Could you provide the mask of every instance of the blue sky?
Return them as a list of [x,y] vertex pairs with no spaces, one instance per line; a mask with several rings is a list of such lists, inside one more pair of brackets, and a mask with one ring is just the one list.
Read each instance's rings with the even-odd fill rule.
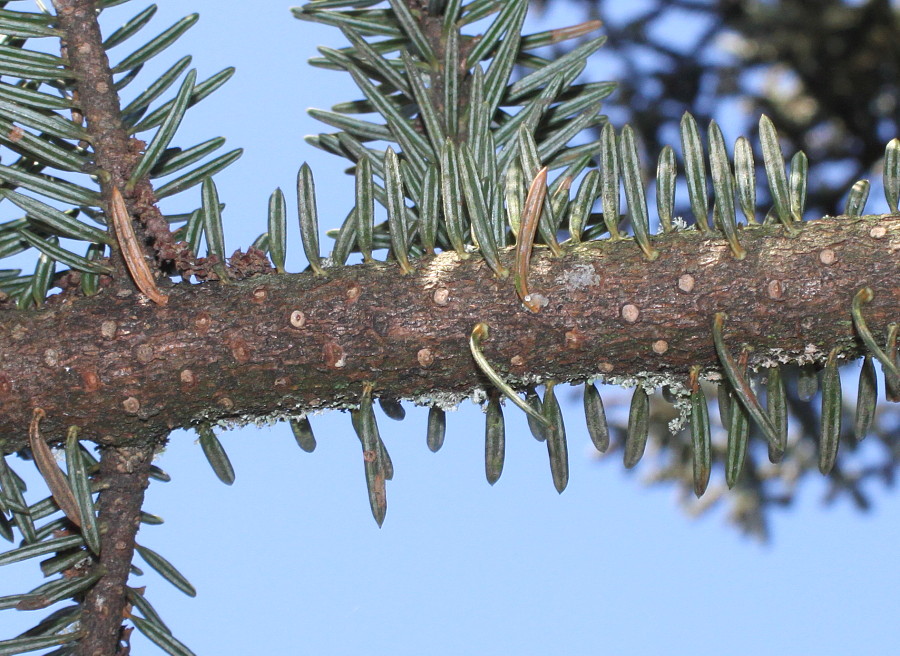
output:
[[[568,405],[571,483],[561,496],[553,489],[545,448],[531,437],[522,416],[507,406],[507,460],[502,478],[493,488],[483,479],[483,414],[470,404],[449,415],[445,448],[435,455],[425,447],[425,412],[410,408],[403,424],[379,416],[379,425],[395,465],[395,480],[388,484],[388,516],[381,530],[370,517],[359,444],[344,413],[312,417],[319,446],[312,455],[299,451],[287,425],[236,430],[220,435],[238,474],[233,487],[216,481],[193,434],[176,432],[158,463],[174,477],[170,484],[152,483],[145,509],[167,519],[163,526],[142,528],[138,541],[170,558],[198,589],[198,598],[189,600],[150,571],[134,584],[147,586],[147,596],[177,636],[199,654],[552,654],[753,654],[783,652],[845,655],[889,653],[900,637],[896,616],[900,571],[894,547],[900,537],[900,498],[874,489],[875,510],[862,516],[843,501],[824,509],[820,502],[826,484],[820,480],[801,486],[794,509],[773,516],[773,542],[765,547],[741,538],[717,510],[695,521],[681,513],[672,489],[643,487],[646,465],[625,473],[616,454],[603,462],[594,458],[577,402]],[[352,180],[341,173],[347,164],[307,146],[302,137],[320,130],[304,109],[356,98],[347,76],[306,66],[317,45],[342,44],[336,30],[294,20],[281,2],[229,3],[196,0],[163,4],[147,33],[157,33],[189,11],[199,11],[202,19],[162,60],[167,63],[190,52],[201,79],[230,64],[239,68],[231,83],[188,114],[176,142],[186,146],[219,135],[246,149],[243,158],[216,179],[225,210],[227,251],[246,246],[264,229],[267,198],[276,185],[283,188],[293,212],[295,171],[308,160],[316,173],[322,228],[336,226],[352,203]],[[38,584],[35,563],[4,572],[0,594],[19,592]],[[30,626],[26,613],[0,613],[0,637]],[[297,226],[291,225],[288,270],[303,268]],[[134,2],[113,11],[106,32],[146,5]],[[135,633],[133,654],[157,653]],[[569,24],[578,18],[555,10],[554,16]],[[713,485],[723,485],[723,471],[713,471]],[[593,70],[593,79],[606,79],[606,71]]]

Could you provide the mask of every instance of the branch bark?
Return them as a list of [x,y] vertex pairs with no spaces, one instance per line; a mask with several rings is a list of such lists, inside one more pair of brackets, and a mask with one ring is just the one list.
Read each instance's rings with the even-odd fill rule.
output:
[[[866,307],[867,322],[876,333],[900,316],[900,216],[828,218],[805,225],[799,236],[787,238],[776,225],[744,230],[747,259],[736,262],[724,240],[710,240],[693,231],[656,236],[659,260],[647,262],[634,242],[593,242],[570,248],[555,259],[539,248],[530,267],[530,288],[550,301],[538,314],[521,306],[511,280],[497,280],[479,256],[461,261],[454,252],[419,259],[408,276],[394,264],[380,263],[331,269],[327,275],[262,275],[228,284],[169,285],[167,306],[151,304],[131,286],[119,253],[115,251],[116,283],[90,299],[66,291],[35,312],[0,306],[0,449],[4,454],[26,448],[26,428],[36,407],[46,412],[41,431],[52,441],[61,441],[71,425],[103,446],[98,507],[102,531],[101,565],[106,573],[85,596],[81,623],[85,636],[77,649],[85,656],[117,654],[122,641],[127,582],[151,456],[172,429],[204,422],[249,422],[355,405],[365,384],[373,385],[375,395],[448,405],[488,386],[469,353],[468,336],[477,322],[489,323],[492,337],[484,344],[485,356],[514,387],[547,380],[578,381],[593,377],[683,381],[694,364],[713,374],[718,368],[710,327],[714,312],[729,312],[728,340],[756,349],[752,362],[821,359],[837,344],[852,356],[861,351],[850,321],[850,301],[861,285],[873,288],[876,299]],[[54,0],[68,60],[78,86],[78,103],[87,121],[95,165],[108,206],[114,189],[124,189],[143,146],[126,131],[92,0]],[[156,270],[184,254],[157,208],[149,181],[138,180],[125,199],[144,243],[155,246]],[[506,250],[503,265],[511,268],[512,252]]]
[[[59,28],[63,30],[62,55],[67,58],[76,81],[76,99],[87,123],[93,155],[93,173],[98,175],[108,209],[115,193],[120,215],[115,233],[120,245],[124,237],[122,220],[129,234],[133,215],[145,241],[152,241],[157,251],[172,250],[173,239],[168,225],[156,206],[156,200],[148,179],[138,180],[126,199],[132,213],[124,217],[123,199],[118,190],[124,188],[145,144],[129,136],[122,120],[119,100],[97,19],[95,0],[54,0]],[[101,533],[101,550],[98,567],[105,573],[85,594],[80,624],[84,637],[79,641],[77,652],[80,656],[107,656],[126,652],[122,643],[128,639],[123,626],[127,585],[154,444],[104,448],[102,452],[99,478],[103,485],[97,504]],[[112,249],[112,261],[116,268],[115,287],[106,289],[106,294],[118,298],[132,296],[127,264],[116,249]],[[135,242],[133,258],[145,266],[142,247]],[[39,375],[37,370],[15,373],[16,386],[22,375]],[[61,397],[56,409],[65,415],[65,401]],[[39,400],[33,399],[25,403],[39,408]],[[43,353],[52,361],[52,349]],[[4,360],[15,355],[5,351]]]
[[471,358],[466,339],[476,322],[488,322],[492,334],[483,347],[487,358],[515,387],[542,380],[577,381],[596,376],[615,381],[648,375],[683,382],[691,365],[701,365],[708,374],[719,370],[710,332],[714,312],[727,311],[726,337],[736,350],[745,343],[754,349],[750,363],[823,360],[836,344],[851,358],[862,353],[850,319],[851,298],[862,285],[872,287],[876,297],[865,309],[866,320],[876,336],[900,316],[900,215],[875,217],[833,217],[807,223],[797,237],[787,237],[777,225],[743,230],[747,259],[736,262],[724,240],[710,240],[693,231],[656,236],[660,259],[647,263],[635,242],[589,242],[553,259],[540,247],[531,265],[530,286],[551,301],[538,315],[521,307],[511,280],[497,280],[477,255],[461,262],[453,252],[417,260],[412,275],[402,275],[395,264],[381,263],[330,269],[326,278],[309,274],[259,276],[231,284],[176,285],[166,288],[171,300],[165,308],[153,305],[134,292],[108,290],[93,298],[66,298],[39,312],[0,311],[0,433],[5,453],[22,448],[33,406],[47,410],[43,433],[61,439],[69,425],[78,425],[84,437],[107,445],[156,444],[173,429],[203,421],[250,422],[322,409],[355,406],[364,381],[373,382],[376,396],[451,404],[488,385]]
[[[120,103],[97,19],[94,0],[54,0],[59,26],[65,35],[63,42],[63,52],[75,74],[79,106],[87,122],[96,169],[105,173],[100,178],[103,196],[108,208],[113,188],[123,189],[141,155],[145,143],[130,137],[122,121]],[[138,181],[125,199],[133,216],[138,219],[138,229],[143,237],[151,238],[157,250],[172,251],[173,240],[169,226],[156,205],[156,199],[148,178]],[[119,284],[128,284],[128,275],[117,252],[113,249],[113,260],[118,270]]]
[[135,538],[138,528],[153,450],[148,448],[107,448],[102,451],[99,478],[104,487],[98,498],[98,514],[101,530],[101,553],[99,565],[106,572],[87,593],[82,604],[81,627],[85,635],[78,644],[79,656],[107,656],[125,653],[119,649],[121,642],[127,638],[123,624],[126,599],[126,587],[135,546]]

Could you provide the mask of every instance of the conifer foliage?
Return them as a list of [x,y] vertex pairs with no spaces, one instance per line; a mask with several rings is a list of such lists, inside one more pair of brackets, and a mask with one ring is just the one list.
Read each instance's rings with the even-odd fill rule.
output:
[[[31,268],[1,270],[3,349],[17,342],[15,326],[69,307],[87,312],[114,297],[149,315],[168,311],[190,286],[225,295],[251,289],[254,302],[265,302],[275,278],[313,285],[359,274],[414,280],[435,261],[479,279],[478,291],[506,297],[509,320],[501,323],[474,298],[454,347],[470,373],[464,382],[409,397],[429,408],[427,447],[436,452],[444,442],[447,407],[472,394],[485,408],[485,474],[491,485],[502,475],[506,440],[504,411],[525,411],[535,438],[546,447],[552,484],[561,493],[568,483],[568,448],[557,384],[583,383],[587,427],[597,450],[609,449],[611,429],[596,382],[617,382],[634,388],[621,447],[626,468],[639,465],[651,436],[654,392],[661,387],[675,409],[689,468],[680,478],[698,497],[705,493],[712,466],[724,466],[728,487],[739,486],[760,445],[774,464],[793,456],[788,407],[797,363],[811,368],[805,384],[821,382],[821,414],[816,445],[818,469],[831,472],[851,431],[856,442],[872,430],[878,401],[900,398],[897,356],[900,140],[885,147],[883,185],[890,215],[866,216],[867,180],[853,186],[844,215],[803,222],[808,162],[797,152],[786,165],[774,124],[760,117],[758,150],[743,136],[730,148],[716,122],[700,127],[689,113],[682,118],[679,151],[666,146],[648,167],[634,129],[610,124],[600,110],[615,83],[582,80],[589,59],[605,42],[598,22],[524,35],[525,0],[315,0],[292,11],[297,18],[339,28],[346,46],[321,48],[310,64],[350,74],[360,96],[312,114],[330,130],[309,138],[309,144],[349,160],[354,205],[322,251],[314,174],[304,163],[297,176],[297,214],[308,271],[286,273],[288,201],[280,189],[271,193],[265,231],[247,251],[225,256],[221,198],[213,176],[241,156],[240,149],[223,152],[224,138],[178,146],[178,128],[186,112],[228,80],[231,68],[201,80],[185,55],[152,81],[141,74],[146,62],[164,56],[198,17],[193,14],[157,34],[148,28],[156,8],[150,5],[110,34],[101,34],[104,9],[129,0],[55,0],[53,10],[26,11],[21,2],[0,2],[0,198],[20,216],[0,225],[0,258],[32,254]],[[168,479],[150,460],[167,435],[99,434],[88,416],[55,433],[65,411],[27,401],[26,441],[2,435],[4,450],[33,460],[48,487],[48,497],[30,500],[7,455],[0,459],[0,535],[13,543],[0,564],[36,559],[46,580],[33,590],[0,598],[0,608],[34,611],[67,602],[23,634],[0,642],[0,655],[56,647],[54,654],[115,654],[133,626],[170,655],[190,654],[131,579],[133,552],[186,595],[195,589],[169,560],[135,540],[138,525],[162,522],[141,509],[147,481]],[[620,269],[639,287],[670,271],[674,252],[697,256],[669,286],[672,294],[690,295],[702,278],[701,254],[733,266],[765,267],[770,251],[802,244],[824,268],[839,258],[841,241],[854,240],[875,259],[856,264],[857,278],[826,291],[844,311],[843,330],[809,352],[779,346],[756,325],[757,341],[732,308],[694,304],[701,322],[687,346],[655,338],[647,352],[622,356],[616,365],[581,355],[596,308],[566,315],[567,290],[617,285]],[[359,441],[373,516],[382,525],[394,466],[376,422],[375,404],[393,419],[404,419],[403,395],[358,367],[339,343],[327,341],[322,350],[328,370],[358,372],[339,390],[326,391],[323,406],[346,409]],[[569,321],[557,360],[541,373],[493,348],[509,321]],[[214,430],[217,421],[243,412],[230,397],[208,397],[206,411],[168,420],[171,426],[191,425],[216,476],[231,485],[236,473]],[[293,409],[276,417],[288,420],[301,449],[311,452],[317,445],[308,416],[314,395],[280,377]],[[864,358],[852,430],[843,420],[844,407],[838,363]],[[637,339],[646,308],[617,298],[611,341]],[[195,212],[162,215],[155,201],[176,194],[198,199]],[[717,393],[727,445],[713,443],[707,399]],[[118,402],[124,414],[152,425],[146,401],[133,394]],[[771,206],[758,205],[755,157],[763,161]],[[300,332],[314,317],[295,308],[283,321]],[[178,374],[182,388],[195,388],[206,373],[185,368]],[[232,340],[229,354],[240,364],[253,358],[249,345]],[[424,372],[442,354],[423,346],[414,356]],[[438,308],[455,304],[441,285],[427,288]],[[675,216],[676,193],[687,193],[693,216]],[[671,350],[682,353],[671,365],[643,364]],[[96,374],[83,373],[78,392],[102,385]],[[102,322],[102,338],[115,340],[117,316]],[[16,383],[0,371],[0,395],[9,396]],[[782,297],[780,281],[763,285],[770,301]],[[60,352],[50,347],[41,354],[48,367],[58,364]],[[58,465],[47,442],[63,446],[65,469]],[[548,59],[547,46],[568,43],[565,55]],[[149,345],[135,356],[144,365],[155,359]],[[198,315],[193,330],[208,331],[211,318]],[[347,302],[356,302],[360,287],[349,287]]]

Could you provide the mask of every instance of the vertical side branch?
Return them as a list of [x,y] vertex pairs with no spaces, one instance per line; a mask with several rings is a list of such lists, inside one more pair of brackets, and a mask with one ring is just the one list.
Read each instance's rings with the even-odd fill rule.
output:
[[[83,604],[82,624],[85,636],[80,643],[79,652],[82,656],[108,656],[118,653],[121,640],[122,622],[126,599],[126,584],[129,573],[152,453],[152,449],[123,447],[104,450],[101,458],[100,475],[104,488],[98,499],[99,522],[102,528],[100,565],[105,574],[87,594]],[[94,156],[94,163],[108,208],[112,207],[115,189],[123,189],[140,156],[143,144],[131,138],[122,120],[120,104],[98,22],[95,0],[54,0],[59,26],[64,33],[62,49],[76,80],[77,100],[86,121]],[[127,200],[131,215],[137,219],[138,237],[152,239],[158,250],[173,243],[169,228],[155,204],[155,198],[148,179],[138,180]],[[119,284],[127,284],[126,262],[120,257],[115,257]],[[123,238],[121,226],[115,226],[115,232],[120,245]],[[118,211],[122,215],[122,198],[118,197]]]
[[[122,121],[120,104],[99,26],[94,0],[54,0],[59,26],[64,32],[63,52],[75,74],[79,105],[86,120],[91,139],[97,169],[106,173],[101,179],[104,198],[109,205],[112,187],[124,188],[139,157],[143,143],[130,137]],[[138,228],[146,231],[144,236],[152,238],[157,251],[169,252],[173,243],[169,226],[155,205],[156,200],[148,179],[139,180],[126,199],[133,215],[140,221]],[[114,257],[122,279],[127,277],[120,259]]]
[[106,573],[88,592],[83,603],[81,623],[84,635],[79,645],[79,656],[111,656],[119,653],[126,597],[126,587],[134,551],[135,542],[152,456],[152,449],[122,447],[105,449],[100,460],[100,481],[104,488],[98,498],[98,512],[102,535],[100,566]]

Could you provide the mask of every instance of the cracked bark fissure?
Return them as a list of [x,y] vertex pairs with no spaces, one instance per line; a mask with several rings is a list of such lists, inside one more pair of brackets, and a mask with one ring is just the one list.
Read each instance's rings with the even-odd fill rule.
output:
[[[667,374],[685,379],[691,364],[715,371],[718,365],[710,333],[714,312],[727,311],[726,339],[733,347],[752,346],[751,364],[779,358],[824,357],[835,344],[846,348],[847,357],[862,353],[850,316],[851,297],[862,285],[872,287],[876,298],[863,309],[872,333],[882,335],[888,322],[900,320],[900,216],[839,217],[810,222],[793,238],[774,225],[742,231],[747,259],[735,261],[724,240],[710,240],[692,231],[654,237],[660,259],[647,263],[634,242],[590,242],[553,259],[541,247],[531,265],[530,285],[551,301],[538,315],[520,306],[511,279],[497,280],[477,255],[461,262],[453,252],[414,260],[414,274],[401,276],[397,265],[382,263],[330,269],[326,278],[309,274],[260,276],[231,284],[174,285],[168,288],[169,306],[157,307],[135,294],[105,292],[94,298],[67,300],[39,311],[0,311],[0,432],[5,452],[21,448],[33,406],[46,410],[43,433],[61,439],[70,424],[82,427],[81,437],[107,444],[156,443],[172,429],[205,419],[245,421],[356,404],[364,380],[373,382],[376,396],[444,401],[464,397],[486,384],[471,357],[466,339],[476,322],[488,322],[492,332],[483,349],[490,363],[515,385],[541,378],[575,382],[598,374],[622,378],[642,374]],[[509,249],[503,255],[509,267],[512,255]]]

